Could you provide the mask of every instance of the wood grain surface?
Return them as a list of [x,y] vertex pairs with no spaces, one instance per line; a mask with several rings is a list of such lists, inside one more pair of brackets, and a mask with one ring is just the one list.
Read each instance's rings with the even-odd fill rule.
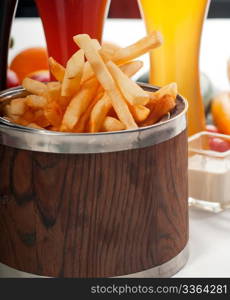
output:
[[161,264],[176,256],[186,245],[188,238],[187,175],[187,137],[185,131],[176,137],[158,145],[142,149],[102,154],[69,155],[63,154],[51,154],[27,151],[0,146],[0,261],[14,268],[27,272],[44,276],[61,277],[108,277],[125,275],[145,270]]

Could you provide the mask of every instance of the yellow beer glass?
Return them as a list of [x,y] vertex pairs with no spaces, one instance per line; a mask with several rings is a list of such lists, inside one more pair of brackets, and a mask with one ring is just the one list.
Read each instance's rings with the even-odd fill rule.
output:
[[161,47],[153,51],[150,55],[150,61],[151,65],[150,70],[150,83],[161,86],[171,82],[177,82],[179,91],[189,101],[188,122],[188,130],[189,136],[205,129],[205,119],[204,108],[201,95],[199,75],[199,61],[200,43],[203,25],[210,2],[209,0],[139,0],[139,4],[142,15],[146,25],[147,31],[158,30],[163,34],[164,41]]

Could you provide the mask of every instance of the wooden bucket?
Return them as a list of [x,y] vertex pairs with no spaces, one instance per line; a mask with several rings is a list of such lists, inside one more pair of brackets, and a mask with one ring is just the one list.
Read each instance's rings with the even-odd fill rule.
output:
[[[169,120],[164,120],[152,126],[122,132],[89,134],[68,134],[45,131],[40,131],[11,124],[0,124],[0,263],[0,277],[19,276],[26,277],[37,275],[55,277],[170,277],[186,264],[188,256],[187,242],[188,237],[187,152],[186,117],[187,102],[178,95],[176,109]],[[16,97],[22,93],[22,88],[6,90],[0,94],[1,99]],[[156,88],[142,84],[146,90],[156,90]]]

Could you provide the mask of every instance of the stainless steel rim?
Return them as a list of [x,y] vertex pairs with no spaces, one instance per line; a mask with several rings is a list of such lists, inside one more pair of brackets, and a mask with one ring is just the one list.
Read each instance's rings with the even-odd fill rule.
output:
[[[84,134],[66,133],[54,132],[46,130],[38,130],[25,127],[6,122],[0,121],[0,143],[7,146],[27,150],[54,153],[66,153],[70,154],[83,153],[100,153],[122,151],[126,150],[142,148],[154,145],[170,139],[176,136],[186,129],[186,114],[188,106],[187,102],[182,96],[178,95],[177,98],[177,102],[181,104],[183,108],[172,118],[168,120],[160,122],[151,126],[139,128],[138,129],[113,132],[90,134],[92,133]],[[0,93],[0,103],[4,97],[9,99],[19,95],[24,91],[21,87],[7,90]],[[141,83],[140,85],[147,90],[155,91],[159,88],[150,85]]]
[[[189,250],[188,243],[183,250],[176,256],[162,265],[158,266],[136,273],[120,276],[115,278],[167,278],[171,277],[181,270],[183,268],[187,261],[189,257]],[[34,274],[24,272],[11,268],[8,266],[0,263],[0,278],[44,278],[43,276],[39,276]]]

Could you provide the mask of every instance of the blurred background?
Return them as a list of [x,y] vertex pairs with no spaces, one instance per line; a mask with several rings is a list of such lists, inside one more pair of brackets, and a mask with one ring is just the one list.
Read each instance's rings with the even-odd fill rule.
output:
[[[111,0],[111,4],[109,14],[109,18],[140,18],[139,7],[138,9],[137,0]],[[230,0],[212,0],[208,16],[208,18],[230,18]],[[18,6],[16,17],[37,17],[38,15],[34,0],[20,0]]]

